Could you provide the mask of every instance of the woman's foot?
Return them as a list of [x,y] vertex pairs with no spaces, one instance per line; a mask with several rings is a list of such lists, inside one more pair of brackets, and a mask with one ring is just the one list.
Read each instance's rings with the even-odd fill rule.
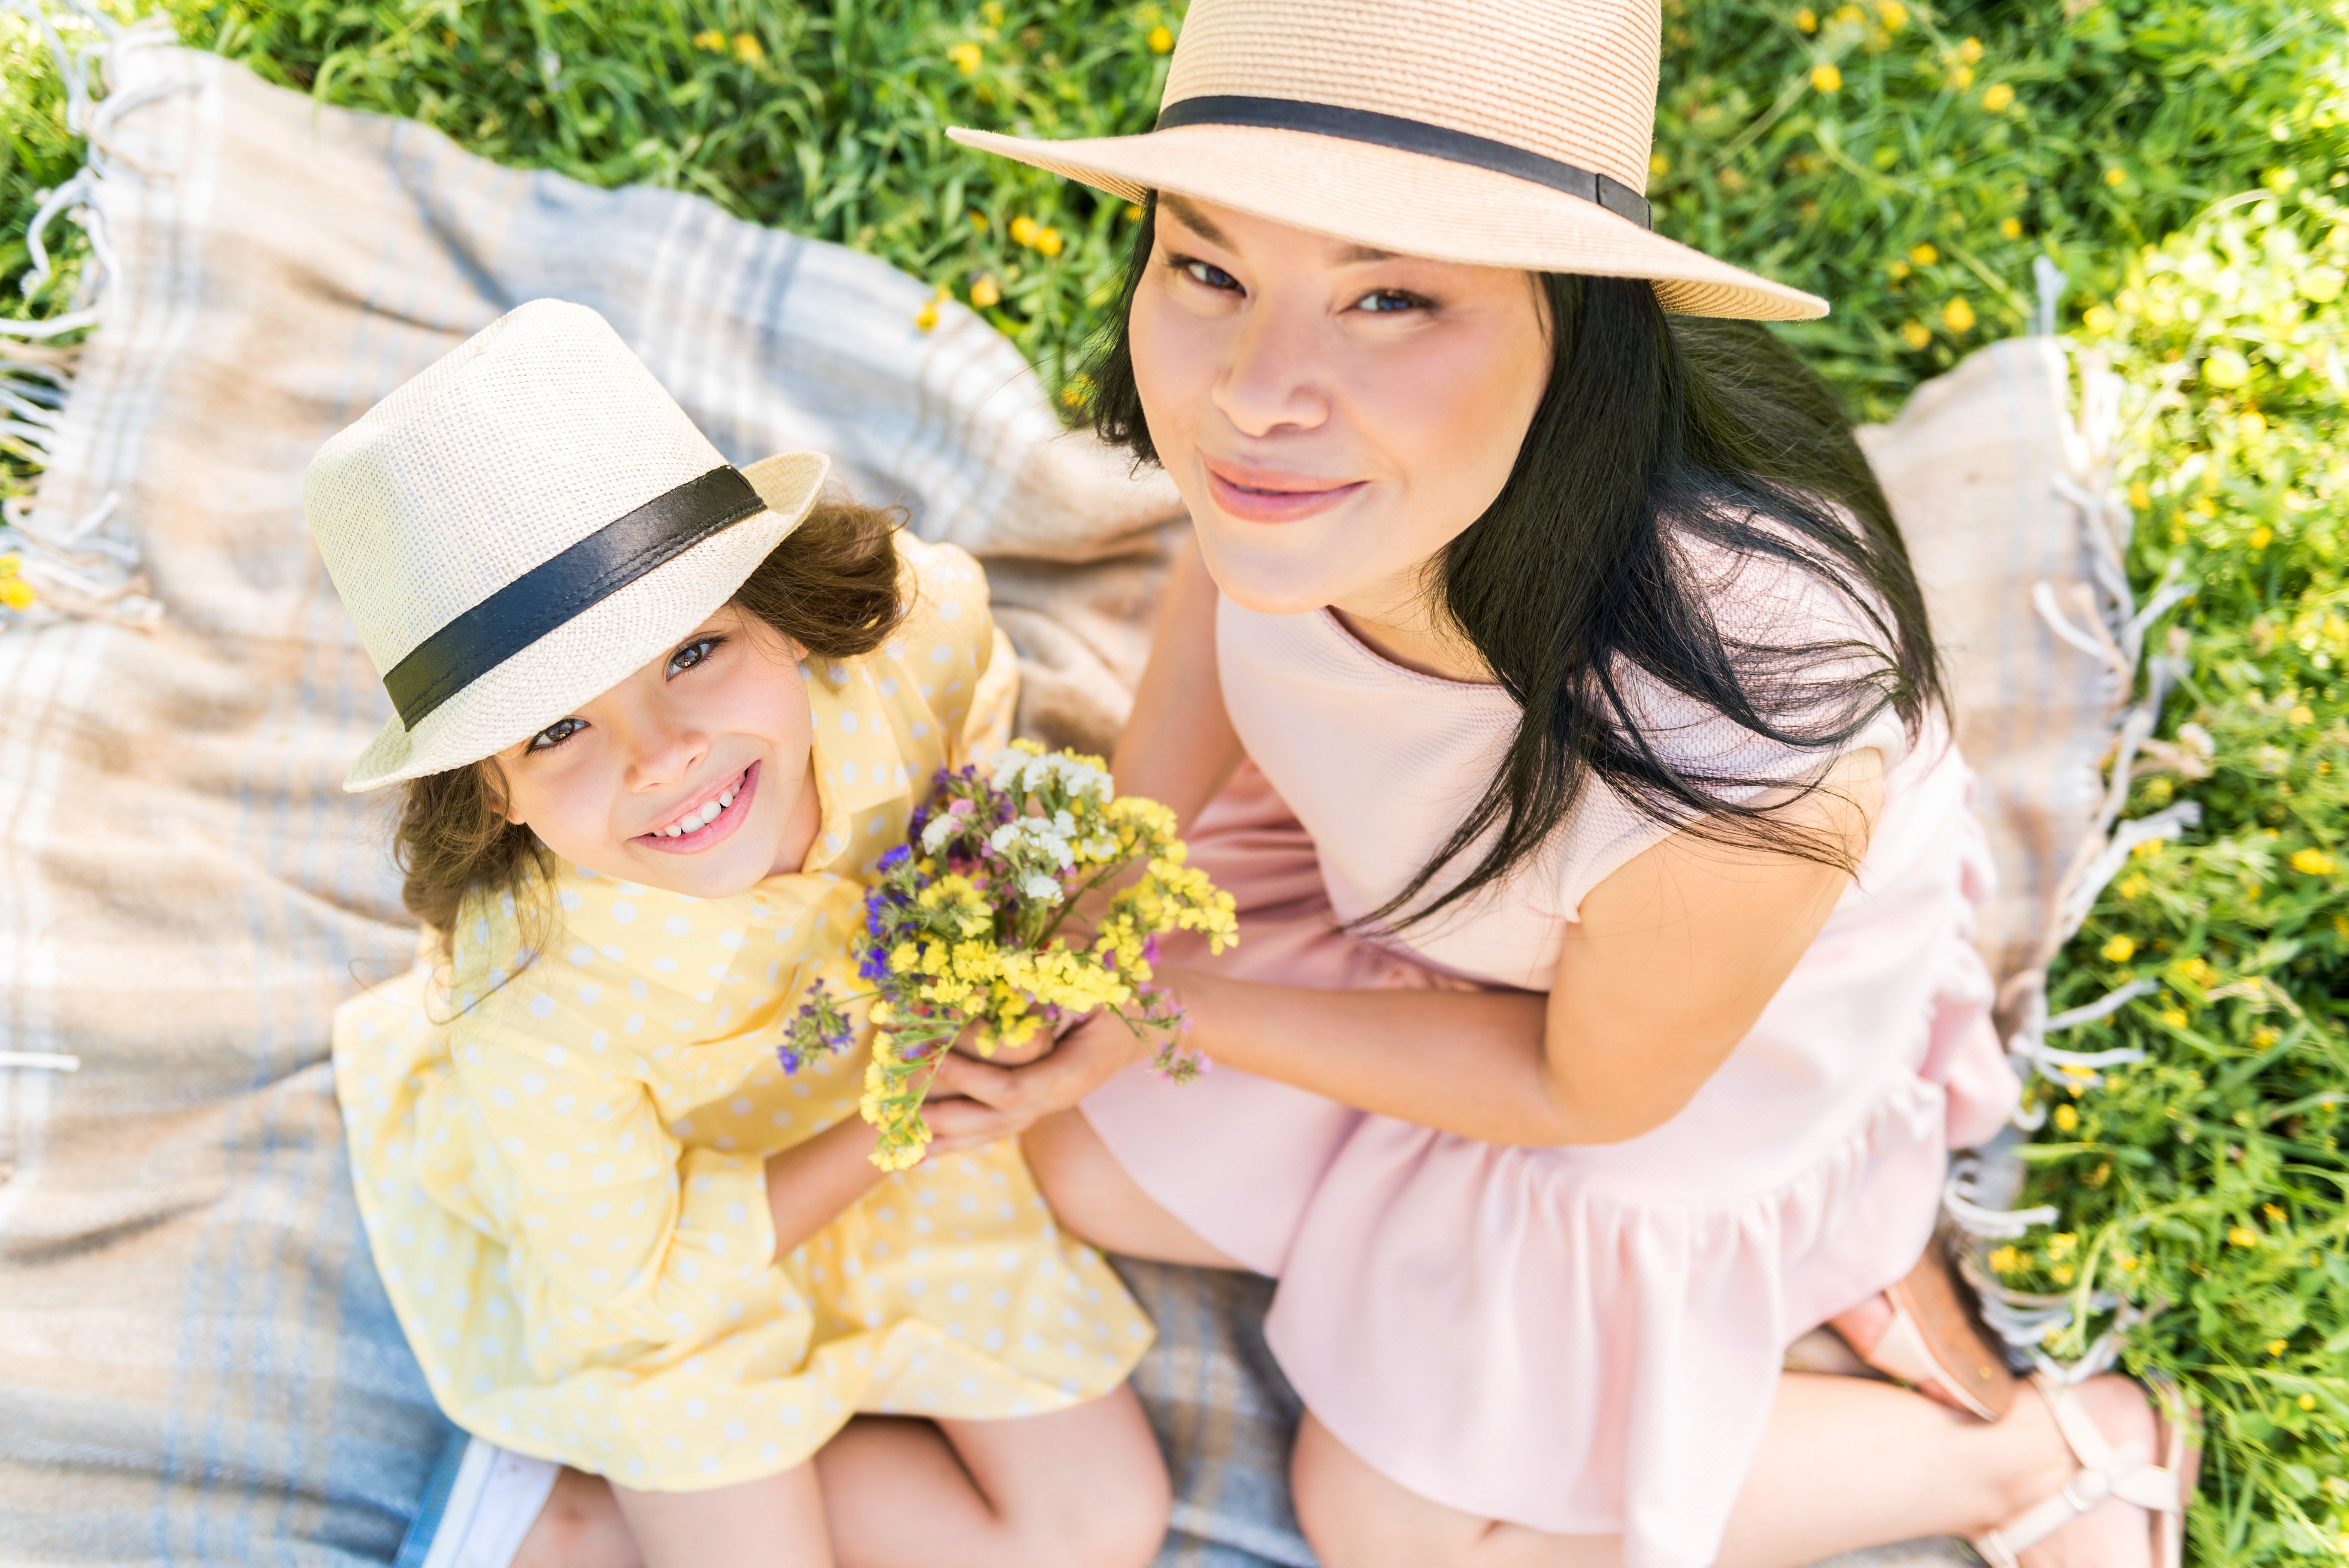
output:
[[[2101,1454],[2093,1439],[2075,1445],[2059,1427],[2053,1398],[2024,1397],[2009,1418],[2031,1424],[2044,1465],[2013,1494],[2020,1505],[2011,1518],[1975,1543],[1993,1568],[2004,1568],[1999,1547],[2005,1540],[2016,1542],[2012,1560],[2023,1568],[2158,1568],[2163,1521],[2153,1509],[2121,1495],[2105,1495],[2117,1470],[2123,1492],[2178,1500],[2190,1488],[2191,1475],[2164,1480],[2158,1469],[2174,1458],[2164,1451],[2168,1432],[2144,1387],[2123,1376],[2106,1374],[2059,1392],[2106,1447]],[[2088,1504],[2035,1543],[2022,1543],[2032,1511],[2069,1491],[2072,1510]],[[2102,1471],[2084,1464],[2084,1457],[2103,1458],[2106,1452],[2118,1458]],[[2093,1435],[2075,1429],[2075,1439]]]

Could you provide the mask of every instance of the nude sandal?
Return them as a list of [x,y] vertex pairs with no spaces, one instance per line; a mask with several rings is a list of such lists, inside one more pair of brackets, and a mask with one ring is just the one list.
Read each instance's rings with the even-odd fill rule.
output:
[[2082,1467],[2055,1494],[1971,1543],[1991,1568],[2019,1568],[2019,1555],[2076,1518],[2114,1498],[2148,1510],[2153,1517],[2156,1568],[2181,1568],[2185,1509],[2191,1500],[2199,1460],[2199,1419],[2168,1378],[2150,1373],[2141,1379],[2153,1394],[2162,1464],[2153,1464],[2142,1442],[2114,1448],[2061,1377],[2044,1368],[2031,1379],[2049,1405],[2060,1432]]
[[1980,1331],[1964,1305],[1957,1278],[1939,1243],[1930,1246],[1909,1275],[1872,1300],[1830,1321],[1832,1326],[1868,1366],[1931,1398],[1992,1422],[2002,1418],[2014,1400],[2018,1380],[2002,1357]]

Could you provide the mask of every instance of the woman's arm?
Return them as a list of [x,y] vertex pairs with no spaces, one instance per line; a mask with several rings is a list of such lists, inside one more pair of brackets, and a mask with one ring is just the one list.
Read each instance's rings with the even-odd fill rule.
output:
[[[1532,1146],[1625,1141],[1660,1126],[1685,1105],[1747,1032],[1824,923],[1848,880],[1847,872],[1788,856],[1713,845],[1681,833],[1628,861],[1585,898],[1547,995],[1395,990],[1324,992],[1238,981],[1191,971],[1165,975],[1192,1016],[1194,1042],[1218,1062],[1311,1090],[1345,1104],[1486,1141]],[[1114,1021],[1093,1021],[1036,1066],[1009,1071],[977,1063],[952,1064],[951,1088],[996,1108],[1008,1131],[1074,1101],[1140,1054]],[[1789,823],[1832,830],[1859,858],[1881,798],[1881,758],[1870,749],[1838,762],[1822,789],[1786,810]]]
[[1162,600],[1149,659],[1138,687],[1133,711],[1112,757],[1112,772],[1120,793],[1143,795],[1171,807],[1185,828],[1224,784],[1242,758],[1242,748],[1224,707],[1216,655],[1216,588],[1194,540],[1186,536],[1174,555]]

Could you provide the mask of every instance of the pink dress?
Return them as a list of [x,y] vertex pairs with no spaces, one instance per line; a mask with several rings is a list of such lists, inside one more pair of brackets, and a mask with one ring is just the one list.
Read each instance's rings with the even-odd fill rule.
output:
[[[1882,748],[1886,802],[1859,875],[1750,1034],[1682,1112],[1648,1135],[1610,1147],[1495,1146],[1371,1114],[1226,1067],[1179,1088],[1137,1069],[1106,1084],[1082,1108],[1125,1169],[1164,1206],[1227,1253],[1281,1282],[1267,1327],[1270,1346],[1308,1406],[1349,1449],[1408,1490],[1468,1512],[1567,1534],[1621,1534],[1630,1568],[1697,1568],[1712,1561],[1763,1429],[1788,1342],[1904,1275],[1930,1238],[1949,1150],[1982,1140],[2011,1109],[2017,1090],[1987,1019],[1992,986],[1970,938],[1991,870],[1961,757],[1937,724],[1912,748],[1890,715],[1843,749]],[[1242,944],[1216,961],[1187,949],[1169,957],[1247,978],[1316,988],[1481,985],[1547,990],[1581,898],[1666,830],[1595,786],[1506,894],[1381,943],[1337,931],[1399,890],[1477,799],[1519,717],[1503,689],[1425,677],[1379,658],[1329,613],[1265,616],[1221,603],[1217,645],[1226,703],[1251,758],[1195,825],[1193,858],[1238,897]],[[1825,759],[1768,744],[1665,693],[1640,698],[1676,759],[1791,778]],[[1722,576],[1716,605],[1755,625],[1851,627],[1817,590],[1756,565]]]

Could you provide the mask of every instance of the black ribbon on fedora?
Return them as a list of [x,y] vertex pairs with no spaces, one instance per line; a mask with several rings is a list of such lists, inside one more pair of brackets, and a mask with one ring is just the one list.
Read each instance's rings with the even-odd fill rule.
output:
[[595,604],[700,542],[764,510],[764,503],[748,480],[731,466],[721,466],[676,487],[595,531],[501,588],[429,635],[387,674],[383,681],[404,727],[409,730],[471,683]]
[[1155,124],[1158,130],[1205,123],[1294,130],[1385,147],[1484,169],[1523,179],[1590,201],[1644,228],[1653,228],[1650,205],[1644,196],[1618,180],[1511,144],[1406,118],[1315,102],[1249,96],[1204,96],[1164,106]]

